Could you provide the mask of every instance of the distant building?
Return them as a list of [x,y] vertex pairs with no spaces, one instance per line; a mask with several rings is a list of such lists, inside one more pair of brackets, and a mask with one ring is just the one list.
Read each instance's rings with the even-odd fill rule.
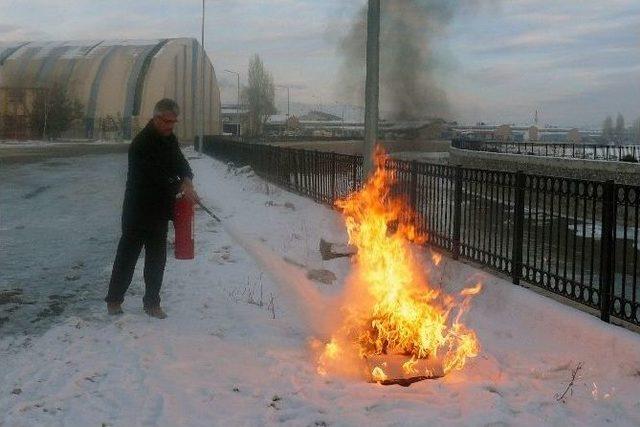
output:
[[529,127],[525,133],[524,138],[525,141],[532,142],[538,142],[539,140],[539,131],[538,126],[534,125],[530,127]]
[[580,133],[578,129],[577,128],[573,128],[568,132],[567,137],[567,142],[575,144],[577,144],[581,143],[582,138]]
[[321,121],[325,122],[330,121],[342,121],[342,118],[338,116],[323,112],[319,111],[311,111],[304,115],[300,116],[300,121]]
[[[212,64],[196,39],[178,38],[140,41],[44,42],[0,43],[0,138],[16,138],[40,137],[37,130],[30,129],[24,118],[24,111],[31,108],[35,91],[42,90],[58,85],[63,86],[69,98],[78,100],[83,108],[84,119],[64,136],[97,139],[114,132],[114,125],[122,138],[131,138],[151,118],[154,105],[160,99],[166,97],[175,99],[181,108],[181,117],[174,133],[182,140],[191,140],[200,132],[202,111],[200,95],[204,93],[204,130],[206,134],[217,134],[221,132],[219,89]],[[203,60],[204,64],[204,88],[202,80]]]
[[291,115],[287,120],[287,127],[291,130],[298,131],[301,127],[301,123],[299,118],[294,115]]
[[388,140],[398,140],[402,139],[419,140],[437,140],[451,138],[453,135],[449,124],[445,121],[441,119],[432,119],[428,120],[395,122],[381,122],[379,126],[379,133],[382,138]]
[[288,136],[296,136],[301,134],[302,128],[300,119],[294,115],[278,114],[269,116],[265,128],[266,134],[271,137],[283,136],[288,132]]
[[510,127],[511,134],[509,141],[518,142],[563,143],[578,141],[583,144],[599,143],[601,130],[581,130],[574,128],[546,127],[542,129],[534,125],[525,127],[503,125],[499,126],[477,124],[472,126],[453,126],[453,131],[457,135],[464,138],[472,140],[489,141],[504,141]]
[[249,112],[243,105],[230,104],[226,104],[221,106],[221,115],[222,129],[223,133],[238,136],[244,135],[248,129],[248,116]]
[[494,136],[495,140],[503,142],[506,142],[511,141],[512,137],[512,133],[511,126],[507,125],[501,125],[496,128],[494,132]]

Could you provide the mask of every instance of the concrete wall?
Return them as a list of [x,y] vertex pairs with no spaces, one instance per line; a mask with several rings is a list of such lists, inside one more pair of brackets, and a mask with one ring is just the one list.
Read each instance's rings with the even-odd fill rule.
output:
[[521,171],[533,174],[556,176],[566,176],[580,179],[604,181],[613,180],[619,183],[631,185],[640,185],[640,164],[634,163],[611,161],[572,159],[497,153],[492,153],[458,149],[449,146],[450,157],[448,162],[453,165],[459,165],[472,168],[510,171],[514,172]]
[[[87,118],[84,131],[87,137],[100,138],[97,129],[99,120],[109,115],[115,118],[119,116],[123,118],[125,138],[133,135],[151,118],[153,107],[158,100],[164,97],[174,98],[181,107],[182,113],[175,133],[180,139],[191,140],[198,134],[202,115],[200,94],[205,92],[205,134],[221,134],[219,89],[213,65],[196,39],[179,38],[142,41],[43,42],[31,43],[0,43],[0,87],[46,87],[55,83],[65,85],[71,98],[77,98],[82,104]],[[205,88],[202,87],[202,68],[203,60],[205,71]]]

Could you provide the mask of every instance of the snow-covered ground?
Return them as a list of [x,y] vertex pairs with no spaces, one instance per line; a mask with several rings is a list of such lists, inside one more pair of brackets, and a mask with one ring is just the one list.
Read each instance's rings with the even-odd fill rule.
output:
[[[424,257],[432,282],[452,292],[481,280],[486,288],[475,300],[465,322],[477,331],[482,347],[481,355],[469,362],[463,371],[403,388],[317,375],[312,339],[327,339],[326,320],[336,312],[335,300],[350,269],[349,259],[322,261],[316,248],[320,237],[344,243],[346,236],[338,213],[263,182],[246,170],[234,170],[215,160],[204,158],[192,161],[200,195],[224,219],[222,226],[198,211],[195,261],[169,260],[163,289],[163,304],[170,318],[161,321],[146,317],[141,310],[141,271],[137,271],[121,317],[107,317],[104,306],[96,302],[80,316],[68,316],[40,336],[5,336],[0,341],[0,425],[105,425],[122,426],[145,425],[315,425],[576,425],[640,426],[640,335],[616,327],[446,257],[437,270],[432,267],[428,250]],[[338,278],[330,286],[307,278],[312,270],[331,270]],[[578,365],[577,378],[562,402],[555,397],[565,391]],[[107,282],[96,285],[104,291]]]

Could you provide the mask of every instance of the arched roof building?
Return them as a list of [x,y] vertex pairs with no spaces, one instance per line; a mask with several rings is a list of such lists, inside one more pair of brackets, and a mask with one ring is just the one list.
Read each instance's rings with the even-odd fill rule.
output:
[[[125,138],[130,138],[142,127],[151,116],[155,102],[164,97],[175,98],[181,109],[180,123],[176,127],[176,135],[183,140],[191,140],[199,133],[202,101],[200,94],[204,93],[205,134],[219,134],[221,130],[219,90],[214,69],[209,59],[196,39],[189,38],[154,40],[101,40],[82,42],[40,42],[0,43],[0,88],[12,90],[46,88],[58,83],[66,88],[69,98],[78,100],[82,104],[85,117],[79,133],[88,138],[100,138],[100,125],[107,116],[120,122],[120,134]],[[3,107],[0,91],[0,115]],[[202,75],[204,60],[204,92]]]

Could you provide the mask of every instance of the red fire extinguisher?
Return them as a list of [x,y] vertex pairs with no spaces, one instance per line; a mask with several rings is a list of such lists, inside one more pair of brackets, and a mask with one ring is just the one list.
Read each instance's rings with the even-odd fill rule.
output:
[[194,259],[194,204],[190,199],[181,194],[179,194],[176,200],[174,210],[175,247],[175,255],[176,259],[187,260]]

